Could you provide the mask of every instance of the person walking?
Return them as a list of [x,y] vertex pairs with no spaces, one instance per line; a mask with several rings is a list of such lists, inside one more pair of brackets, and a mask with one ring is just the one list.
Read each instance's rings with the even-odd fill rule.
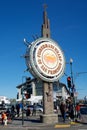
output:
[[33,106],[33,110],[32,115],[36,115],[36,104],[34,102]]
[[29,105],[26,112],[27,119],[29,117],[31,112],[30,111]]
[[80,119],[81,115],[80,117],[80,105],[77,103],[75,108],[76,112],[76,117]]
[[18,117],[19,117],[20,109],[20,104],[18,104],[20,103],[16,104],[17,116]]
[[66,104],[63,102],[61,102],[60,109],[62,115],[63,121],[64,123],[66,119]]
[[69,117],[72,122],[74,119],[74,109],[72,101],[69,103],[69,108],[68,106],[69,112]]

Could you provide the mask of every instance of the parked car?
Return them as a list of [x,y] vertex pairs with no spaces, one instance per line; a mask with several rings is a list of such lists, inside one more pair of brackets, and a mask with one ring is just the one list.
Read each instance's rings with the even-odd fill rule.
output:
[[81,119],[80,121],[83,123],[87,123],[87,107],[83,106],[85,107],[81,107],[80,109]]
[[[43,112],[43,106],[39,104],[37,104],[35,108],[36,108],[36,112]],[[24,111],[25,111],[29,108],[32,113],[33,109],[33,105],[27,105],[24,107]]]

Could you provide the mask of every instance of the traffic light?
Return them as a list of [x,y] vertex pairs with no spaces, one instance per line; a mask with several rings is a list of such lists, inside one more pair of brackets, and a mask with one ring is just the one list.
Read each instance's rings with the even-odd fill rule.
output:
[[74,93],[72,91],[71,96],[72,97],[74,97]]
[[19,91],[17,94],[17,99],[19,99]]
[[67,82],[68,88],[71,88],[71,77],[67,77]]
[[26,79],[26,86],[29,86],[31,78],[29,77],[27,78]]

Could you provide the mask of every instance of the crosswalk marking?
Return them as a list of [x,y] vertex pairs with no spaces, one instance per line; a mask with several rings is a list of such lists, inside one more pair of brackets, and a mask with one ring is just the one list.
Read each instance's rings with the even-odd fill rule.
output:
[[64,124],[66,125],[62,124],[64,125],[55,125],[55,128],[65,128],[70,127],[70,124]]

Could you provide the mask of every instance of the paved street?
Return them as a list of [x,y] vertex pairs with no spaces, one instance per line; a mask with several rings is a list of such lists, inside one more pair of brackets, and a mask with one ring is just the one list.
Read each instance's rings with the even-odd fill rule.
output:
[[69,122],[68,120],[64,123],[63,123],[61,118],[59,119],[59,123],[53,124],[45,124],[40,122],[40,120],[39,116],[32,116],[30,117],[28,118],[30,119],[26,119],[25,117],[24,121],[24,125],[22,125],[22,119],[20,118],[16,119],[11,122],[6,126],[4,126],[0,124],[0,130],[58,130],[56,129],[60,130],[64,129],[65,130],[87,130],[87,124],[82,124],[73,122]]

